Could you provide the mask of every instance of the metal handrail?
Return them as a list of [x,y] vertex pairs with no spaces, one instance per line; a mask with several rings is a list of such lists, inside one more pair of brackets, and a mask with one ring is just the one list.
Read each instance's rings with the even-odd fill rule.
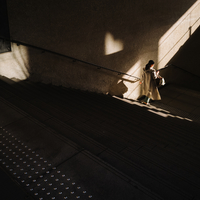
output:
[[96,64],[85,61],[69,56],[59,53],[49,50],[39,47],[33,45],[27,44],[26,43],[11,39],[0,37],[0,39],[4,39],[2,40],[7,41],[14,43],[18,44],[16,45],[21,45],[37,49],[43,51],[41,52],[46,52],[60,56],[73,60],[73,62],[77,62],[76,61],[89,65],[96,67],[98,68],[96,69],[102,69],[116,73],[119,75],[125,75],[133,78],[137,80],[136,81],[140,80],[140,78],[135,76],[133,76],[129,74],[115,70],[104,67]]
[[200,76],[197,75],[187,70],[183,69],[182,68],[177,66],[173,64],[167,64],[166,66],[156,71],[158,71],[163,70],[171,66],[175,68],[177,68],[181,70],[194,76],[200,77]]

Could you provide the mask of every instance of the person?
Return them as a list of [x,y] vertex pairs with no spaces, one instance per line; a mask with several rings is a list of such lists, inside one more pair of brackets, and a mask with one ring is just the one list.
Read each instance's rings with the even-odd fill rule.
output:
[[141,80],[140,84],[142,84],[142,95],[145,96],[144,100],[141,102],[146,105],[150,105],[150,99],[155,100],[161,100],[161,98],[160,94],[156,85],[156,79],[159,78],[159,71],[155,72],[157,71],[153,68],[154,66],[154,62],[153,60],[149,60],[149,62],[148,62],[143,70],[142,80]]

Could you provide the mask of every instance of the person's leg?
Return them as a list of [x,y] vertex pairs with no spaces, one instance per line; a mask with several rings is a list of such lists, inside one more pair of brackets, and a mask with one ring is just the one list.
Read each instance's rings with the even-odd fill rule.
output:
[[146,104],[149,104],[150,98],[146,96],[144,100],[145,105]]

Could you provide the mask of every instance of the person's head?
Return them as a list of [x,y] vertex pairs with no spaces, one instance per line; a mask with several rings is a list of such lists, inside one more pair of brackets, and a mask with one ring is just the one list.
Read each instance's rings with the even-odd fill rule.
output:
[[145,69],[147,70],[153,67],[154,65],[154,61],[153,60],[149,60],[149,61],[146,65]]

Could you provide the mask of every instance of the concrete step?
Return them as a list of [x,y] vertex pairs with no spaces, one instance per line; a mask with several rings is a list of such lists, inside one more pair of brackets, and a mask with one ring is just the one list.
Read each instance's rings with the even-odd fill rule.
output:
[[[75,93],[75,96],[73,96],[73,100],[75,101],[77,97],[77,101],[81,103],[83,102],[85,105],[86,107],[88,103],[88,99],[89,99],[89,106],[90,106],[92,102],[95,104],[93,104],[93,108],[95,105],[98,106],[98,100],[100,103],[100,107],[96,107],[98,108],[102,108],[102,104],[105,104],[102,102],[108,102],[110,101],[105,101],[106,99],[104,95],[101,99],[102,95],[97,95],[99,96],[89,93],[84,93],[82,92],[77,95],[76,91],[64,89],[60,90],[56,86],[56,90],[52,90],[52,88],[51,86],[50,93],[52,93],[52,91],[56,94],[60,96],[67,101],[69,97],[69,100],[70,100],[71,95],[69,96],[69,94]],[[115,114],[119,114],[118,109],[120,112],[124,110],[120,109],[123,105],[128,105],[126,104],[122,104],[122,102],[120,102],[119,106],[114,105],[114,102],[116,103],[118,102],[119,104],[119,101],[113,101],[111,102],[113,103],[108,105],[111,106],[115,106],[115,109],[112,109],[112,112],[109,114],[113,114],[113,112],[117,111],[118,113]],[[40,94],[44,92],[45,90],[45,93],[48,89],[49,91],[49,87],[46,87],[45,86],[40,84],[40,86],[39,91],[40,89],[40,88],[45,87],[45,89],[42,92],[42,89]],[[140,110],[135,108],[134,107],[134,111],[138,110],[139,113],[140,111]],[[67,92],[65,93],[62,91],[67,90]],[[23,85],[22,83],[22,85],[27,87],[27,84]],[[93,101],[92,100],[91,96],[93,96]],[[141,117],[142,115],[144,113],[141,113]],[[181,127],[178,126],[177,129]],[[35,90],[38,91],[38,88]],[[85,96],[83,97],[85,98],[81,98],[81,97]],[[180,123],[181,123],[180,119],[179,122]],[[87,99],[85,99],[86,97],[87,97]],[[126,120],[126,119],[127,118],[123,119]],[[178,122],[179,121],[175,122],[178,123]],[[192,129],[194,128],[192,127],[191,127]],[[127,113],[128,114],[131,112]],[[53,88],[55,88],[54,86]]]
[[[49,115],[46,119],[45,117],[45,121],[47,118],[51,118],[50,117]],[[24,101],[23,104],[22,101],[18,101],[20,102],[24,105]],[[31,105],[30,107],[28,105],[29,110],[30,109]],[[57,113],[57,117],[59,114],[56,112],[54,113]],[[156,137],[154,137],[153,139],[154,141]],[[164,144],[165,146],[167,145],[165,144]],[[154,146],[156,145],[155,143]],[[33,110],[35,110],[34,108]],[[15,99],[16,101],[16,98]],[[37,113],[38,113],[38,112],[37,111]],[[61,114],[61,116],[62,116],[62,115]],[[42,118],[42,120],[43,120],[43,119]],[[107,124],[107,126],[108,126],[108,125]],[[112,128],[112,127],[111,126],[111,128]],[[135,128],[135,127],[134,126],[134,128]],[[159,142],[159,144],[160,144],[160,143]],[[185,147],[184,146],[184,148],[185,148]]]
[[[51,122],[55,121],[51,119],[53,118],[48,118],[50,119],[44,120],[46,121],[50,120],[50,125],[54,123]],[[107,155],[109,154],[106,154],[106,157],[112,157]],[[56,123],[53,124],[56,124],[59,122],[57,120]],[[113,152],[112,152],[113,154],[115,153]],[[60,127],[59,125],[58,127]],[[66,129],[65,128],[65,130],[66,130]],[[90,143],[91,143],[91,142],[90,141]],[[105,150],[104,151],[105,153]]]
[[165,145],[168,146],[170,145]]
[[184,148],[185,148],[185,147],[184,146]]
[[[1,111],[0,117],[5,120],[0,120],[0,152],[1,156],[0,161],[1,165],[6,171],[12,175],[13,179],[35,199],[73,199],[77,198],[90,199],[92,198],[97,199],[139,199],[146,200],[161,199],[160,197],[132,179],[82,148],[54,131],[33,118],[9,103],[5,101],[1,101],[0,109]],[[12,112],[13,118],[9,117]],[[2,112],[5,107],[8,108]]]
[[[186,136],[184,134],[183,130],[185,129],[181,129],[180,131],[179,129],[180,134],[179,139],[180,142],[181,140],[180,136],[183,136],[185,138],[183,139],[184,141],[187,140],[187,144],[188,142],[188,134],[186,139]],[[195,137],[195,141],[196,141],[198,137],[196,135]],[[175,131],[174,128],[176,127],[173,127],[173,131]],[[87,107],[86,106],[84,103],[85,106],[83,107]],[[91,113],[89,114],[92,114],[92,110]],[[98,115],[100,116],[103,114],[99,115],[101,114]],[[169,129],[168,134],[170,131]],[[62,107],[59,108],[62,109]],[[98,112],[99,111],[94,111],[97,112]],[[104,116],[103,116],[104,118],[106,117]],[[125,118],[124,122],[126,120]],[[84,116],[83,117],[85,120]],[[170,138],[169,135],[168,137]],[[61,102],[61,104],[62,104],[62,103]],[[75,109],[74,108],[74,110],[75,110]],[[98,114],[99,113],[97,113],[97,114]],[[118,114],[119,114],[119,113],[118,112]],[[113,117],[112,116],[112,118],[113,118]],[[119,119],[118,118],[118,120],[119,120]],[[130,124],[130,121],[129,122]],[[137,127],[136,126],[136,128],[137,128]],[[177,130],[176,131],[177,133]],[[177,134],[176,133],[176,135],[177,135]],[[191,135],[191,134],[190,133],[190,135]],[[164,136],[165,136],[165,135],[164,134]],[[175,137],[175,136],[174,135],[174,137]]]
[[[70,127],[69,127],[64,124],[59,123],[59,121],[55,119],[51,118],[49,120],[45,121],[45,124],[49,126],[59,132],[71,139],[77,142],[78,142],[78,144],[83,146],[87,149],[94,153],[95,154],[102,154],[100,153],[105,152],[106,148],[105,147],[100,148],[97,152],[95,149],[97,149],[99,145],[100,144],[96,143],[90,139],[85,137],[84,135],[81,135],[81,133],[78,133],[77,137],[75,134],[75,130],[70,131]],[[86,140],[83,140],[82,138],[86,138]],[[91,145],[94,144],[93,146]],[[66,131],[67,129],[67,133]],[[87,141],[88,139],[88,143]],[[81,140],[80,139],[81,137]],[[149,172],[148,173],[149,175]]]
[[[124,104],[120,104],[116,105],[114,104],[118,102],[116,101],[112,101],[112,104],[110,104],[107,106],[102,107],[101,103],[104,101],[100,100],[100,105],[101,107],[97,107],[96,111],[97,113],[99,109],[99,116],[101,117],[104,113],[111,115],[112,118],[115,118],[117,116],[118,121],[117,122],[121,120],[122,122],[126,121],[129,123],[133,122],[133,116],[137,116],[138,117],[135,119],[134,119],[137,123],[146,124],[140,120],[145,116],[143,114],[145,113],[146,118],[147,117],[149,116],[150,120],[149,119],[150,123],[152,121],[151,119],[157,120],[158,119],[159,121],[159,118],[154,115],[150,114],[152,113],[141,112],[141,109],[136,112],[137,110],[133,105],[131,109],[130,105],[126,110],[121,109],[123,105]],[[185,138],[183,138],[188,140],[188,133],[186,139],[186,135],[184,135],[184,132],[186,124],[189,126],[190,126],[189,123],[185,123],[180,125],[182,126],[175,126],[181,123],[181,120],[176,120],[176,122],[172,124],[176,125],[172,127],[169,127],[169,133],[170,131],[170,130],[179,131],[180,135],[180,136],[185,136]],[[99,97],[96,96],[96,98],[93,103],[93,107],[95,107],[96,104],[97,105]],[[166,123],[168,123],[163,120],[161,121],[165,123],[158,126],[162,126],[166,127]],[[195,134],[195,140],[200,139],[198,134]],[[87,104],[88,100],[86,100],[83,105],[86,107],[88,103]],[[194,127],[190,127],[190,128],[191,132],[193,130],[197,131]],[[78,98],[82,100],[81,101],[80,104],[85,99],[80,97]],[[88,107],[89,106],[91,105],[91,97],[89,103]],[[192,137],[194,133],[191,133],[189,137]],[[109,112],[108,108],[112,108],[111,111]],[[129,112],[132,110],[133,112],[134,113]],[[115,105],[112,107],[111,106],[111,105]],[[199,129],[199,126],[196,128]],[[105,114],[103,117],[105,118]],[[129,117],[132,116],[131,118]],[[102,110],[103,108],[103,112]]]
[[[39,156],[41,161],[45,158],[49,158],[50,161],[48,163],[52,165],[48,166],[47,162],[40,167],[44,168],[46,173],[50,170],[54,171],[52,166],[61,166],[59,163],[65,163],[65,161],[72,160],[67,158],[69,153],[69,157],[74,151],[74,155],[79,153],[76,151],[69,150],[69,145],[61,145],[60,142],[57,142],[56,138],[51,139],[51,134],[47,131],[45,127],[38,127],[34,122],[38,122],[29,118],[23,118],[15,122],[11,123],[3,128],[3,135],[7,140],[3,141],[3,145],[6,141],[9,143],[16,141],[18,145],[14,147],[19,149],[14,150],[14,157],[16,154],[21,158],[20,153],[25,155],[29,160],[29,156],[34,163],[40,163],[35,157]],[[18,166],[14,163],[7,160],[12,156],[12,151],[8,151],[8,150],[12,150],[12,146],[8,146],[10,144],[6,144],[2,150],[5,154],[4,158],[2,161],[3,165],[14,173],[16,179],[22,182],[23,184],[26,183],[26,186],[32,190],[35,186],[34,194],[39,194],[39,190],[42,196],[44,195],[39,188],[38,188],[33,184],[30,185],[29,177],[34,178],[30,180],[35,183],[37,181],[37,184],[41,184],[41,182],[47,180],[48,176],[42,177],[43,180],[39,179],[39,181],[35,178],[42,174],[42,171],[40,172],[37,166],[33,165],[28,166],[27,159],[21,159],[26,162],[24,166],[20,161],[19,166],[24,168],[17,169],[13,172],[15,166]],[[141,178],[146,180],[148,184],[153,183],[154,187],[152,191],[156,190],[157,187],[161,189],[165,185],[165,189],[162,193],[166,199],[170,199],[170,196],[186,199],[190,199],[192,197],[183,191],[180,191],[172,186],[170,187],[168,183],[160,181],[158,185],[158,180],[151,174],[144,171],[140,167],[133,165],[130,166],[132,176],[134,172],[134,174]],[[36,177],[33,172],[31,172],[28,177],[23,171],[27,172],[31,169],[39,173]],[[106,155],[112,159],[117,156],[109,151]],[[133,180],[128,176],[123,174],[124,179],[125,177],[129,177],[127,181],[134,180],[134,183],[139,183],[133,179]],[[84,159],[80,160],[76,161],[77,164],[82,163]],[[67,140],[64,138],[60,137],[62,142]],[[90,166],[86,166],[87,169],[92,170]],[[9,147],[6,154],[5,152],[7,147]],[[72,145],[68,139],[67,143]],[[93,160],[96,158],[91,154]],[[99,167],[93,165],[94,169]],[[86,163],[90,162],[86,158]],[[64,170],[68,166],[64,165]],[[61,168],[56,167],[56,170],[61,169]],[[78,148],[80,152],[81,154],[81,148]],[[32,151],[30,153],[24,150]],[[44,144],[49,146],[44,147]],[[76,168],[73,164],[73,169]],[[147,177],[152,176],[151,179]],[[124,174],[120,172],[120,171],[117,173]],[[19,153],[16,153],[17,150]],[[27,136],[27,132],[29,133]],[[126,165],[126,167],[130,165]],[[28,144],[25,146],[23,145]],[[34,151],[31,150],[38,150]],[[41,186],[45,187],[44,185]],[[16,143],[13,144],[16,145]],[[68,152],[68,154],[65,153]]]

